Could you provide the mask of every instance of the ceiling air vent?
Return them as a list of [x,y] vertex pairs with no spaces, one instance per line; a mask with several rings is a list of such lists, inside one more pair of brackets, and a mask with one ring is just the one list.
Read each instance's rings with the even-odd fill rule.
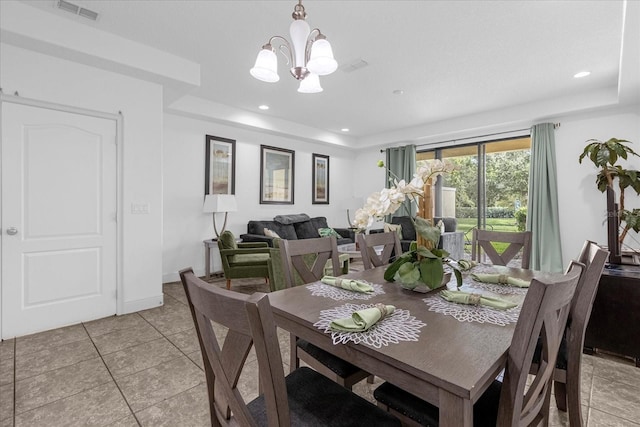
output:
[[368,62],[360,58],[360,59],[355,60],[340,67],[340,69],[344,72],[349,73],[365,67],[368,66]]
[[79,6],[64,0],[57,0],[56,7],[60,9],[74,14],[91,20],[96,21],[98,17],[98,13],[88,9]]

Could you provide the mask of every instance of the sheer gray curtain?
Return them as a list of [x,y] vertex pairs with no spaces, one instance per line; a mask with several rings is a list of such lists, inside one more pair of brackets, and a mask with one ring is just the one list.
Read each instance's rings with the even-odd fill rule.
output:
[[563,272],[563,265],[560,235],[558,202],[557,179],[554,130],[553,124],[549,123],[533,125],[531,132],[531,156],[529,182],[529,194],[527,218],[527,230],[532,231],[532,257],[530,265],[532,269],[555,272]]
[[[393,185],[394,174],[400,180],[404,179],[407,183],[411,181],[416,171],[416,149],[415,145],[407,145],[407,146],[391,148],[386,149],[386,165],[388,170],[386,176],[386,182],[385,187],[388,188]],[[397,215],[408,215],[414,218],[417,212],[415,203],[406,200],[403,207],[397,211]],[[393,174],[392,176],[389,171]]]

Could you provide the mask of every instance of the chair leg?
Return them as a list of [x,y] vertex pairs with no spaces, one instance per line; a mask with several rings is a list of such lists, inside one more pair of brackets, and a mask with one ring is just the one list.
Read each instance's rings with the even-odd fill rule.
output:
[[582,427],[582,421],[583,421],[581,409],[581,381],[579,365],[580,365],[578,362],[577,366],[569,366],[567,373],[567,382],[566,386],[567,392],[567,404],[569,415],[569,423],[571,427]]
[[299,368],[299,359],[297,356],[297,338],[294,334],[290,334],[290,372],[292,372]]
[[561,411],[566,412],[567,410],[567,393],[566,384],[562,383],[563,382],[554,381],[554,392],[556,403],[557,408]]
[[231,280],[230,279],[226,279],[226,289],[229,290],[230,290],[231,282]]
[[548,387],[545,394],[544,403],[540,412],[543,417],[543,421],[541,425],[545,427],[549,427],[550,411],[550,404],[552,389],[551,385],[550,383]]

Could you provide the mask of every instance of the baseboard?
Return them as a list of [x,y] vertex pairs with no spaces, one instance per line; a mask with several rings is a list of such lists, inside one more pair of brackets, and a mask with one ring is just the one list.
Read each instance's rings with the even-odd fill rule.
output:
[[[180,281],[180,277],[178,272],[174,272],[176,273],[171,273],[163,274],[162,279],[162,284],[167,283],[178,282]],[[204,269],[200,270],[194,270],[194,274],[195,273],[197,277],[204,277],[205,273]],[[214,275],[213,271],[211,274]]]
[[148,298],[132,301],[125,302],[123,308],[123,312],[117,314],[127,314],[137,312],[143,310],[154,308],[164,305],[163,298],[163,294],[161,294],[156,296]]

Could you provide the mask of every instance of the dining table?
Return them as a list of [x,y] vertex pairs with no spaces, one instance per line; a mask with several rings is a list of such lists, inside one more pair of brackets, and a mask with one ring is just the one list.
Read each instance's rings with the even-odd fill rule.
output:
[[[425,293],[408,290],[396,283],[384,281],[384,267],[355,272],[340,277],[365,281],[372,285],[374,292],[366,294],[334,288],[319,281],[270,293],[269,298],[276,323],[281,328],[439,407],[439,421],[441,426],[473,426],[473,405],[505,367],[508,352],[521,306],[526,296],[526,288],[478,283],[468,273],[464,273],[464,283],[460,290],[501,298],[519,304],[516,308],[501,310],[448,302],[439,295],[440,289]],[[345,332],[329,329],[330,320],[346,316],[358,309],[370,307],[376,304],[392,305],[396,310],[365,332]],[[478,272],[497,273],[528,280],[532,278],[557,278],[558,274],[498,266],[480,265]],[[446,286],[451,290],[456,290],[456,280],[454,276]]]

